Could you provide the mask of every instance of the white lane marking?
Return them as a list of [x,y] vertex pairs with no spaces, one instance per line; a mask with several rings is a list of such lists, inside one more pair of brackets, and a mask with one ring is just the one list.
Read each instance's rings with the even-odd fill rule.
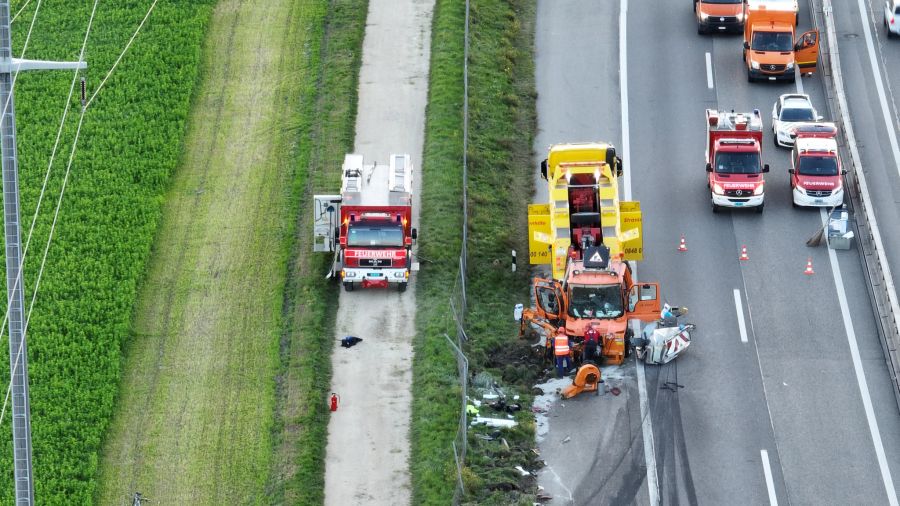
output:
[[863,26],[866,43],[869,56],[870,65],[874,73],[876,89],[879,97],[880,106],[886,127],[894,158],[896,169],[900,174],[900,148],[898,148],[898,143],[894,123],[891,118],[883,83],[880,68],[876,61],[876,56],[871,32],[869,24],[865,14],[867,11],[862,0],[858,0],[858,6],[861,22]]
[[[886,458],[885,453],[873,408],[872,402],[862,366],[856,337],[850,314],[840,269],[834,249],[827,248],[831,268],[849,346],[853,365],[867,420],[882,478],[890,505],[898,506],[898,499]],[[820,209],[820,214],[823,226],[827,224],[827,214],[824,209]]]
[[[630,160],[628,91],[627,56],[627,14],[628,0],[620,0],[619,31],[619,63],[622,136],[622,154],[624,178],[623,184],[625,200],[632,200]],[[643,443],[647,477],[648,494],[651,506],[659,506],[659,496],[658,477],[651,417],[649,411],[649,406],[643,362],[636,359],[636,368],[638,383]],[[633,266],[633,276],[637,277],[636,266]]]
[[706,52],[705,56],[706,62],[707,83],[709,89],[713,89],[714,87],[712,68],[711,56],[710,52]]
[[778,502],[774,487],[774,483],[767,450],[763,449],[760,451],[766,483],[768,491],[769,501],[772,506],[777,506]]
[[628,99],[627,49],[627,6],[628,0],[620,0],[619,33],[619,53],[620,99],[622,130],[622,153],[624,180],[623,184],[624,189],[625,201],[632,201],[630,161],[629,118]]
[[738,320],[738,322],[740,333],[741,341],[745,343],[748,342],[747,335],[746,327],[741,300],[741,295],[739,289],[734,289],[734,298]]

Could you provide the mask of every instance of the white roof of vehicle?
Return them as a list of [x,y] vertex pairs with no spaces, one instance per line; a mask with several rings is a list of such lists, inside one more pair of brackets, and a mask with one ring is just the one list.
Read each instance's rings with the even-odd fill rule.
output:
[[834,151],[835,155],[837,152],[837,144],[834,138],[807,138],[801,137],[796,140],[796,147],[798,151],[810,150],[815,151]]
[[[761,6],[765,6],[765,10],[787,10],[794,11],[797,4],[794,0],[748,0],[748,9],[757,9]],[[894,0],[899,2],[900,0]]]
[[813,108],[809,96],[805,94],[782,94],[779,98],[785,108]]

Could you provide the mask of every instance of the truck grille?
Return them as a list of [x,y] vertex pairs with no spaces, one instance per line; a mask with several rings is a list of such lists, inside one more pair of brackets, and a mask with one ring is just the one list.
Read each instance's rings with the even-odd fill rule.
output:
[[733,16],[730,16],[718,17],[713,16],[709,18],[720,23],[730,24],[732,23],[736,23],[738,22],[737,17]]
[[761,64],[761,70],[769,72],[781,72],[786,69],[786,65],[782,64]]
[[753,194],[753,190],[746,189],[744,190],[725,190],[725,195],[728,197],[749,197]]
[[833,191],[829,190],[808,190],[807,189],[806,194],[811,197],[826,197],[831,195]]
[[359,259],[359,267],[391,267],[391,259]]

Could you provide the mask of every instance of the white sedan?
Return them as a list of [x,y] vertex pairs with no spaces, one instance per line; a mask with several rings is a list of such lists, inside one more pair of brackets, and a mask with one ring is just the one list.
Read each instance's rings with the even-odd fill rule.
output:
[[900,0],[888,0],[885,2],[884,17],[884,24],[887,36],[889,38],[900,34]]
[[773,138],[776,146],[787,147],[792,147],[794,143],[793,128],[799,124],[819,121],[823,119],[814,108],[808,95],[804,94],[783,94],[773,106],[772,115]]

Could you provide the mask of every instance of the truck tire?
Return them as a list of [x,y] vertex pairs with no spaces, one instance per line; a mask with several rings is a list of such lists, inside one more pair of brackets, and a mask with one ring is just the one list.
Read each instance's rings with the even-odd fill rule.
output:
[[345,291],[350,292],[354,291],[354,286],[353,282],[345,281],[343,284]]
[[749,83],[753,83],[754,81],[754,79],[751,74],[749,69],[748,68],[747,75],[747,80]]
[[710,201],[711,202],[711,206],[713,214],[714,213],[718,213],[720,209],[720,206],[716,205],[712,200],[712,197]]
[[764,203],[755,208],[755,212],[758,214],[759,214],[763,213],[764,207]]
[[398,291],[401,293],[405,292],[408,286],[408,282],[402,282],[398,284]]

